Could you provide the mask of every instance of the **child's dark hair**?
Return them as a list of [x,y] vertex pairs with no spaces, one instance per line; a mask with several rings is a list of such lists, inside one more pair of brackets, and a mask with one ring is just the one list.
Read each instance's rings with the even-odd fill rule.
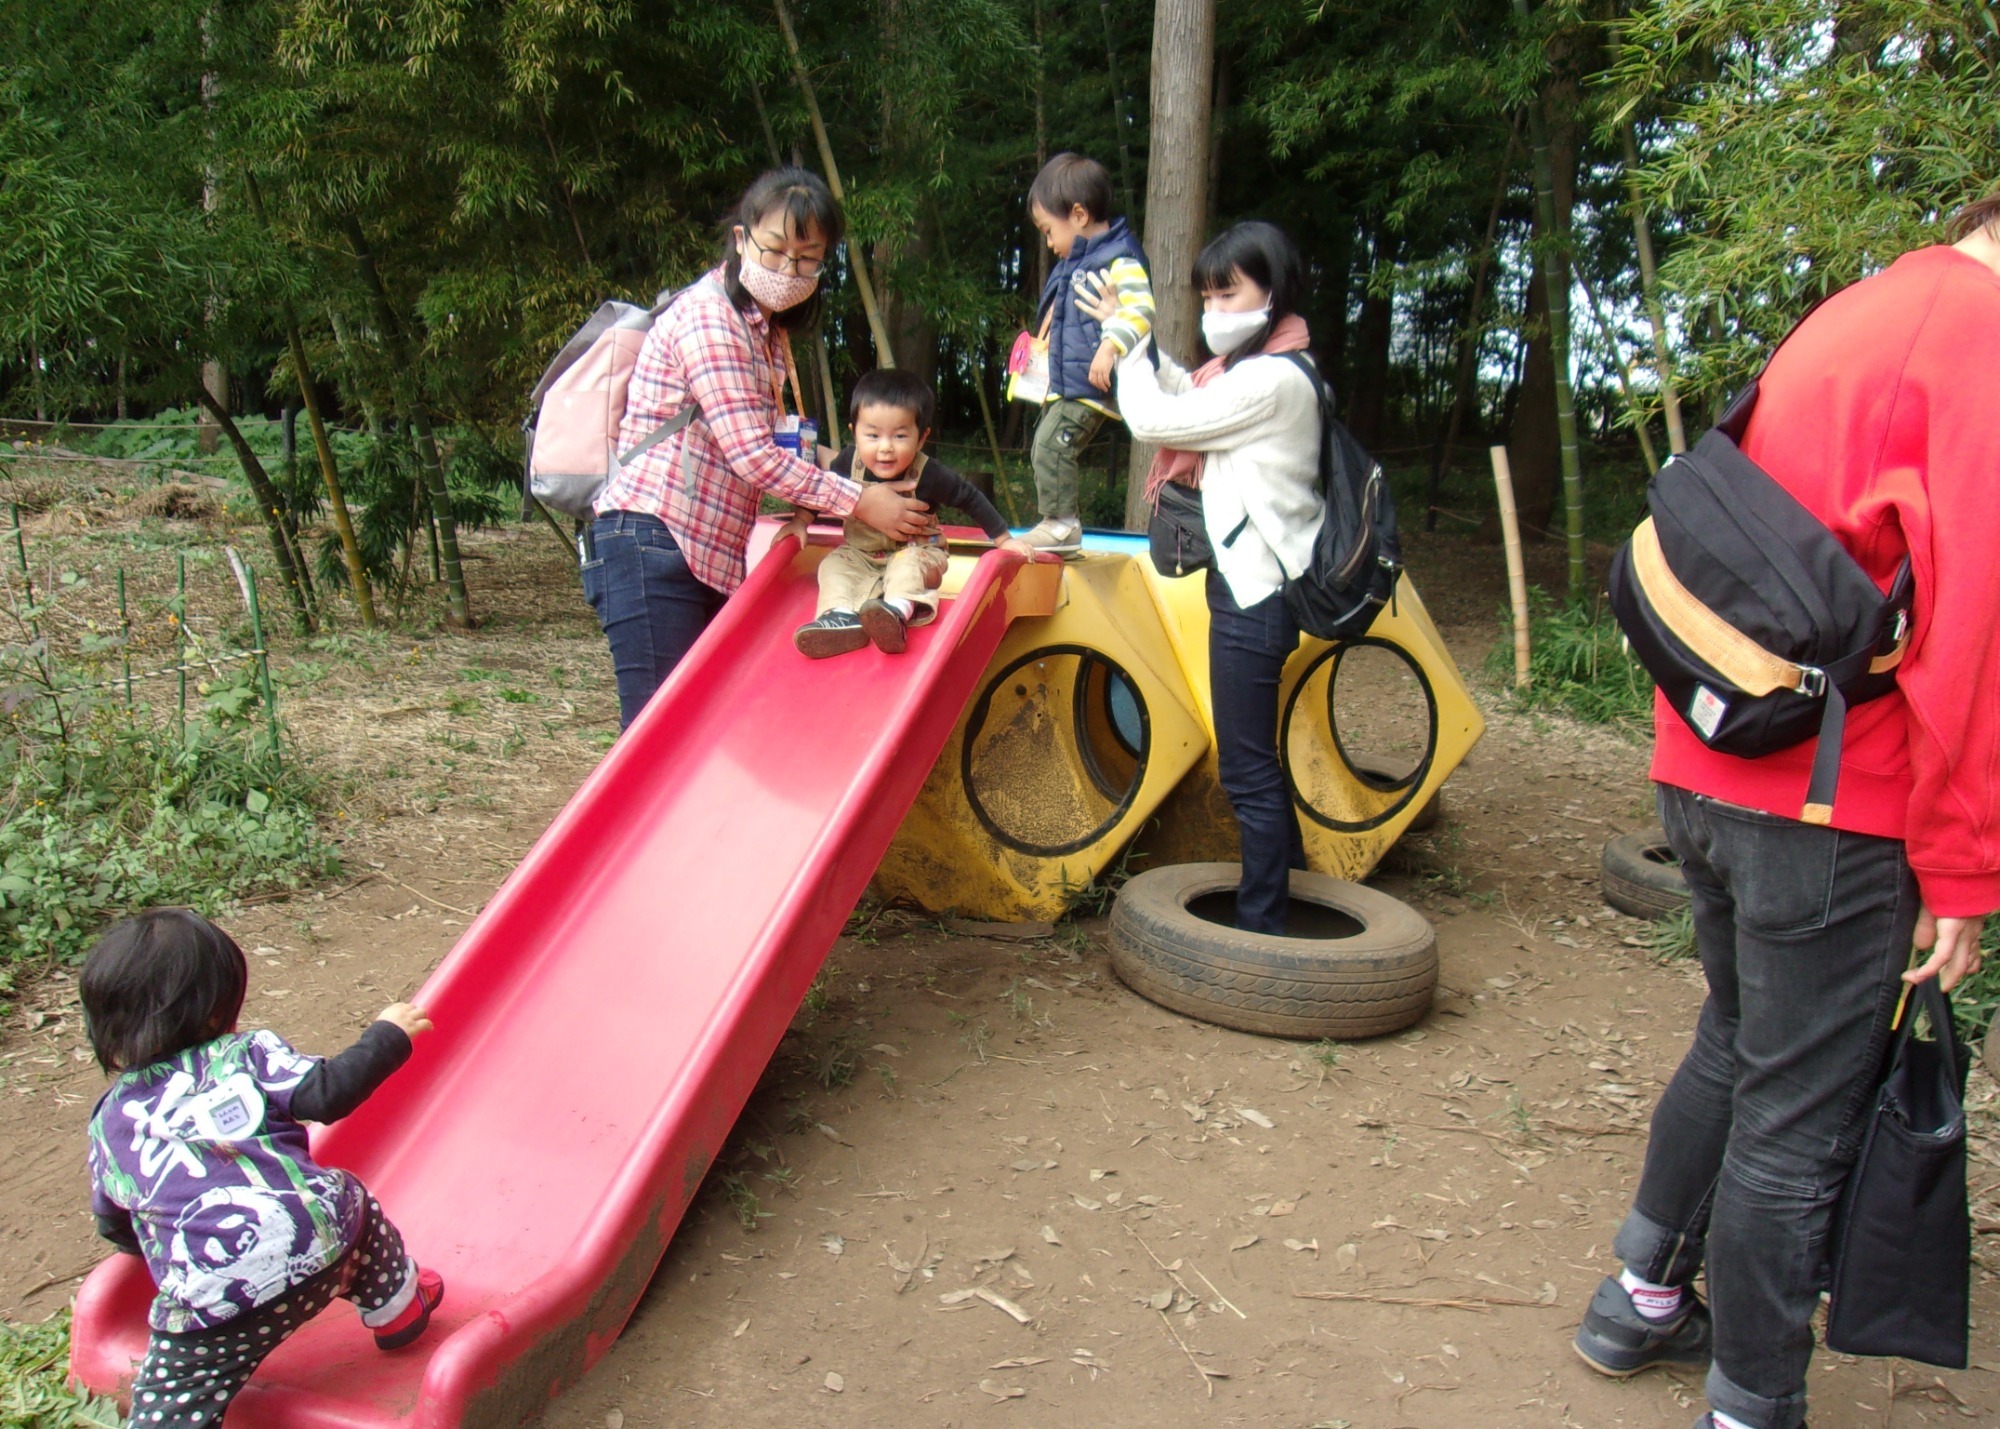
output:
[[1092,223],[1106,221],[1112,216],[1113,192],[1109,173],[1101,163],[1072,152],[1063,152],[1052,157],[1033,180],[1029,192],[1029,203],[1055,218],[1067,218],[1075,206],[1083,207]]
[[[825,239],[828,263],[844,236],[844,215],[824,181],[806,169],[788,166],[767,171],[747,188],[723,226],[723,283],[729,298],[740,309],[748,311],[755,301],[739,281],[742,257],[734,240],[734,229],[740,226],[749,235],[757,221],[781,211],[787,234],[803,234],[816,227]],[[822,281],[808,300],[773,315],[773,323],[789,331],[807,329],[816,322],[822,309],[826,269],[822,268]]]
[[862,375],[855,384],[850,398],[849,423],[857,421],[861,410],[868,406],[892,407],[913,413],[920,430],[928,431],[934,422],[935,398],[930,385],[913,372],[904,369],[876,368]]
[[1983,198],[1970,202],[1957,211],[1948,222],[1944,238],[1947,243],[1957,243],[1984,229],[1993,229],[1995,237],[2000,237],[2000,187]]
[[1198,293],[1230,286],[1238,273],[1268,291],[1270,298],[1270,320],[1262,334],[1230,355],[1230,363],[1261,352],[1272,329],[1283,318],[1301,311],[1306,292],[1305,265],[1294,242],[1276,225],[1257,219],[1235,224],[1207,244],[1198,255],[1192,269],[1192,283]]
[[108,1074],[145,1066],[217,1037],[233,1025],[241,1011],[247,984],[247,964],[241,949],[229,935],[201,915],[184,908],[155,908],[116,923],[102,935],[84,963],[78,985],[89,1039],[100,1065]]

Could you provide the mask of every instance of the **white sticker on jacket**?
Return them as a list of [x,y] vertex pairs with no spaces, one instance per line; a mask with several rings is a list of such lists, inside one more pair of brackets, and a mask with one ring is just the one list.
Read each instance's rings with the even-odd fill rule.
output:
[[1688,711],[1689,722],[1706,741],[1713,738],[1728,709],[1727,702],[1705,685],[1698,685]]

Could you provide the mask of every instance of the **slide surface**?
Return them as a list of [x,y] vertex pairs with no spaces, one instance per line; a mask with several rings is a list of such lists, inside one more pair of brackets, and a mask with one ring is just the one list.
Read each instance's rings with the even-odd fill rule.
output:
[[[339,1301],[270,1357],[228,1414],[232,1429],[513,1424],[532,1418],[611,1346],[644,1291],[682,1215],[1014,617],[1052,612],[1062,568],[990,550],[902,657],[873,651],[812,663],[792,649],[791,630],[813,614],[812,556],[787,542],[775,545],[681,667],[539,840],[417,996],[436,1021],[409,1064],[353,1116],[315,1137],[316,1153],[364,1179],[421,1261],[444,1274],[448,1294],[426,1337],[401,1353],[378,1352],[350,1305]],[[118,1254],[94,1271],[77,1298],[72,1368],[82,1383],[105,1393],[125,1388],[144,1347],[152,1283],[139,1259]]]

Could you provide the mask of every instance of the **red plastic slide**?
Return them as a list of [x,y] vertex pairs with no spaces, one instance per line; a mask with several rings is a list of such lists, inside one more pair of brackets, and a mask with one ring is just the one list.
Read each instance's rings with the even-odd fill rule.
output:
[[[773,548],[670,681],[572,799],[416,997],[436,1021],[409,1064],[356,1114],[315,1138],[320,1155],[361,1175],[402,1230],[413,1254],[445,1275],[448,1295],[427,1336],[403,1353],[380,1353],[350,1306],[340,1301],[272,1355],[229,1413],[233,1429],[515,1424],[532,1418],[609,1349],[647,1285],[678,1223],[1013,618],[1053,611],[1061,569],[992,550],[975,565],[961,594],[896,658],[872,651],[814,663],[795,653],[790,632],[813,613],[811,561],[786,541]],[[72,1370],[100,1393],[125,1390],[144,1347],[152,1282],[139,1259],[115,1254],[89,1277],[76,1301]]]

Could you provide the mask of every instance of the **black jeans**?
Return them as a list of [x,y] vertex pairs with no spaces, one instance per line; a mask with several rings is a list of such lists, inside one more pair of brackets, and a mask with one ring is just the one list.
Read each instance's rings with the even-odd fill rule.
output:
[[724,604],[726,597],[694,576],[669,529],[656,516],[620,510],[598,515],[592,527],[594,553],[582,566],[583,593],[596,612],[610,647],[619,697],[621,730],[628,728]]
[[1279,686],[1284,665],[1299,643],[1299,632],[1280,592],[1245,609],[1237,605],[1220,573],[1210,569],[1205,580],[1210,619],[1209,644],[1210,684],[1220,779],[1239,824],[1242,872],[1236,902],[1236,926],[1242,930],[1282,935],[1286,932],[1289,869],[1306,867],[1302,838],[1278,750]]
[[1706,1387],[1710,1405],[1758,1429],[1794,1429],[1804,1421],[1813,1314],[1824,1286],[1831,1216],[1856,1157],[1883,1068],[1920,900],[1902,843],[1797,822],[1663,786],[1658,807],[1689,884],[1700,958],[1709,989],[1691,1046],[1655,1110],[1642,1176],[1632,1211],[1613,1246],[1632,1273],[1654,1283],[1685,1284],[1706,1260],[1716,1348]]

